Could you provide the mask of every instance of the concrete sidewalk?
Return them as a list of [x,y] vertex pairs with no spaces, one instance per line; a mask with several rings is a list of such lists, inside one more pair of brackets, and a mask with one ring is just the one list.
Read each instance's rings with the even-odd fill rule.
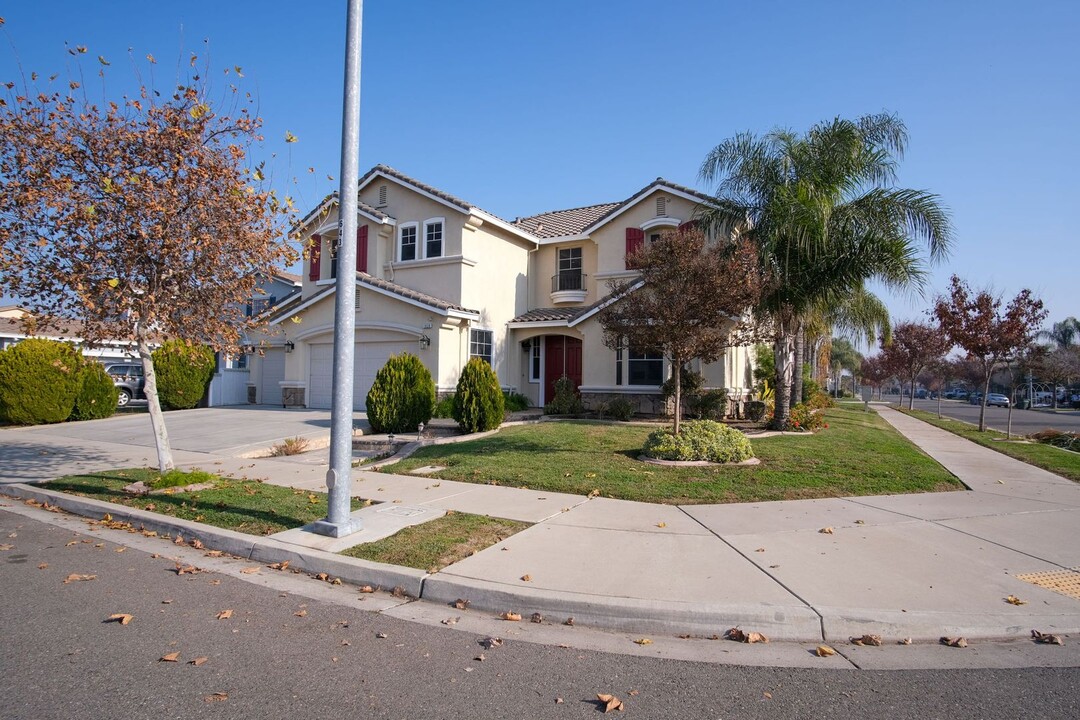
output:
[[[1080,588],[1080,485],[1022,463],[882,406],[876,408],[885,419],[972,488],[961,492],[722,505],[669,506],[461,483],[414,476],[355,471],[353,494],[397,506],[478,513],[536,523],[531,528],[433,575],[401,570],[420,599],[441,604],[467,598],[474,610],[542,615],[555,623],[574,616],[576,623],[630,631],[712,636],[736,625],[778,639],[840,642],[870,632],[889,638],[935,639],[948,634],[972,637],[1021,637],[1033,629],[1060,634],[1080,632],[1080,598],[1050,590],[1028,580],[1070,580]],[[307,458],[246,459],[187,452],[177,459],[186,464],[296,487],[321,490],[326,467]],[[57,475],[72,465],[126,461],[133,448],[50,439],[60,457],[19,455],[17,478],[23,481]],[[349,577],[393,578],[393,568],[328,555],[292,532],[264,541],[247,540],[261,558],[293,558],[294,564],[314,570],[329,562],[354,564]],[[210,546],[216,531],[202,526],[192,532]],[[1025,605],[1007,604],[1007,596],[1020,597]],[[3,448],[4,478],[12,479]],[[96,453],[92,461],[80,456],[83,451]]]

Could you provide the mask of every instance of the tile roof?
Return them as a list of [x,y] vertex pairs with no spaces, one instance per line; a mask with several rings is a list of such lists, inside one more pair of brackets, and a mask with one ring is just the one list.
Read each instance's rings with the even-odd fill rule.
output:
[[539,308],[531,310],[514,318],[511,322],[516,323],[569,321],[575,318],[579,314],[588,309],[588,307],[568,307],[566,308]]
[[418,180],[386,165],[378,164],[366,173],[359,181],[359,185],[363,186],[370,177],[380,172],[423,190],[428,193],[448,202],[467,212],[470,208],[475,207],[470,203]]
[[298,285],[302,283],[302,276],[298,274],[281,270],[274,270],[273,275]]
[[622,203],[604,203],[580,208],[552,211],[517,219],[513,224],[526,232],[541,238],[559,237],[579,234],[586,228],[594,224],[600,218],[608,214],[622,205]]
[[638,191],[622,202],[613,204],[607,212],[597,218],[586,227],[595,227],[612,215],[650,192],[654,189],[661,186],[668,187],[693,196],[703,202],[710,202],[714,199],[706,194],[694,189],[658,177],[653,182]]
[[357,279],[361,282],[387,291],[400,296],[443,310],[452,310],[469,313],[479,314],[478,311],[466,308],[435,297],[362,272],[356,272]]

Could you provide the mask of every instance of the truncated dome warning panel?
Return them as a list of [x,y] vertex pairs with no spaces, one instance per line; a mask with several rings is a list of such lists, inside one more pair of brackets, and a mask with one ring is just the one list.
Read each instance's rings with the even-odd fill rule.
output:
[[1042,587],[1075,599],[1080,600],[1080,569],[1067,569],[1067,570],[1039,572],[1015,575],[1017,579]]

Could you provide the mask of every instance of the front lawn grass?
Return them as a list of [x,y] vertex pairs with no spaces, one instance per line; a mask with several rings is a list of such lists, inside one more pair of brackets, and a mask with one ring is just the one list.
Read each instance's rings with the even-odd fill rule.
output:
[[831,408],[825,416],[830,427],[812,436],[779,436],[750,440],[761,465],[746,467],[666,467],[647,464],[636,459],[651,428],[647,426],[574,422],[552,422],[506,428],[495,435],[473,441],[425,447],[400,463],[385,468],[384,472],[405,472],[424,465],[448,466],[434,476],[444,479],[586,495],[595,490],[605,497],[670,504],[723,503],[954,490],[964,489],[955,477],[890,427],[877,414],[856,409]]
[[[325,493],[309,492],[252,481],[223,478],[201,472],[191,474],[191,483],[213,481],[213,488],[190,492],[176,491],[150,495],[134,495],[124,492],[124,486],[140,481],[152,486],[161,476],[156,470],[141,468],[61,477],[42,486],[49,489],[92,498],[254,535],[267,535],[304,525],[327,516],[327,497]],[[169,482],[179,482],[181,471],[171,471]],[[353,510],[361,507],[363,502],[353,498]]]
[[339,553],[348,556],[435,572],[466,557],[497,543],[528,527],[527,523],[464,513],[451,512],[441,518],[405,528],[391,536],[377,541],[352,547]]
[[911,410],[902,407],[898,410],[904,413],[1001,453],[1069,479],[1080,482],[1080,454],[1036,442],[1010,442],[1006,440],[1006,434],[995,430],[978,431],[977,426],[958,420],[947,418],[940,418],[934,413],[918,410]]

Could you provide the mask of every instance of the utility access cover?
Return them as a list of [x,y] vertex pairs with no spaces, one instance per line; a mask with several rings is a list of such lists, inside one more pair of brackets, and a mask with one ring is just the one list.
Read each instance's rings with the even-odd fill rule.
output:
[[1080,569],[1075,568],[1057,571],[1047,571],[1015,575],[1017,579],[1045,588],[1074,599],[1080,600]]
[[431,508],[423,508],[398,505],[393,505],[388,507],[376,510],[377,513],[383,513],[397,517],[410,518],[427,513],[431,513]]

